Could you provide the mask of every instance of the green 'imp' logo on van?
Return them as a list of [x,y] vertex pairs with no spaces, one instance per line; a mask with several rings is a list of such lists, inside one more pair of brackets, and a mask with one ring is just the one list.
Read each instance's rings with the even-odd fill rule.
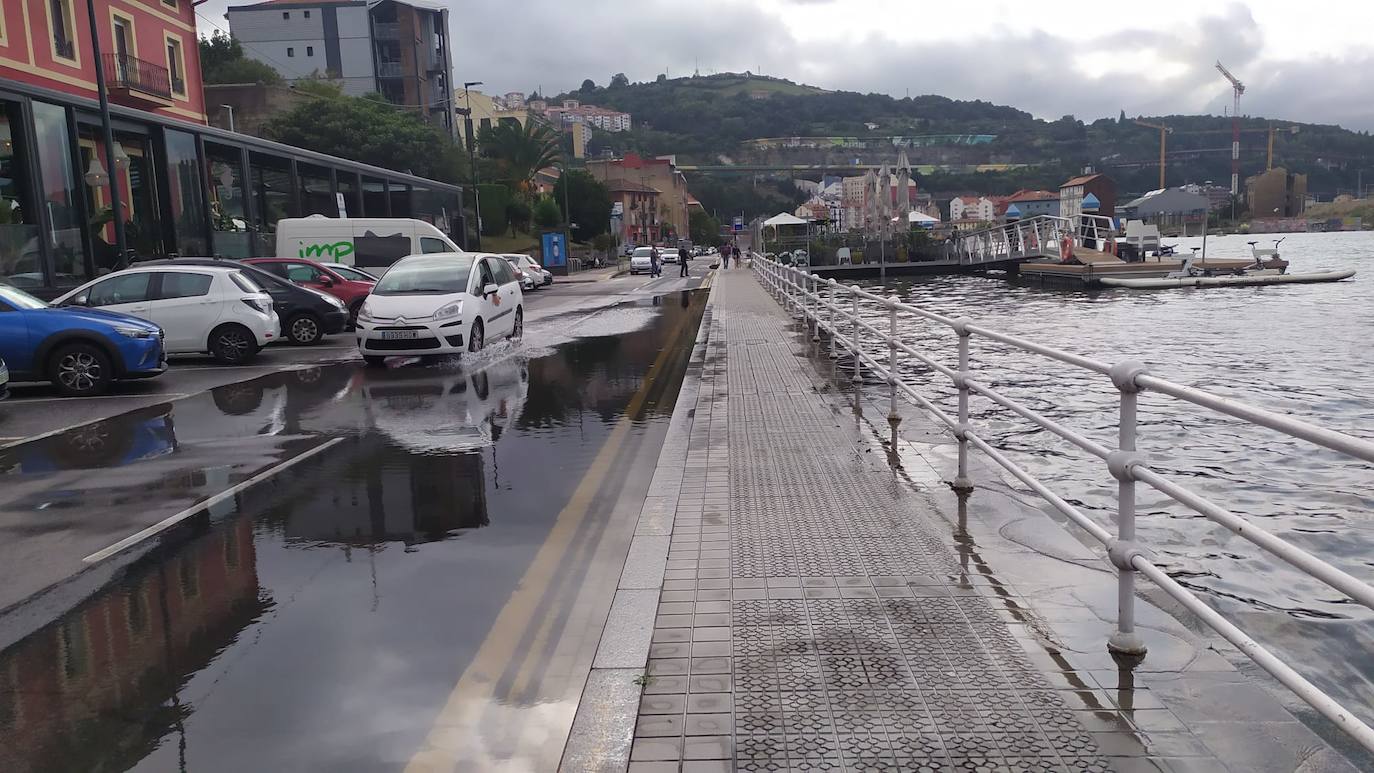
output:
[[313,259],[328,255],[332,261],[337,262],[344,257],[354,253],[354,245],[348,241],[340,241],[335,243],[323,244],[303,244],[298,254],[299,257]]

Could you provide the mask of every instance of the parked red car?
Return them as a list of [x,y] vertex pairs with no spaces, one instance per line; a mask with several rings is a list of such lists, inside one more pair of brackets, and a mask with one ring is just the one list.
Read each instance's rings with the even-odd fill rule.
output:
[[341,300],[348,308],[350,326],[356,319],[358,310],[375,285],[377,278],[355,267],[338,264],[326,264],[306,259],[286,258],[250,258],[243,261],[297,284],[327,293]]

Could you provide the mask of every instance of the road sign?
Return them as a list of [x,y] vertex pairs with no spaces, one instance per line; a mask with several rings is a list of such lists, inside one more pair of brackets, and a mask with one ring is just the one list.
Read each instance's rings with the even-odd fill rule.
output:
[[744,218],[739,216],[738,216],[733,219],[733,231],[737,233],[744,231]]

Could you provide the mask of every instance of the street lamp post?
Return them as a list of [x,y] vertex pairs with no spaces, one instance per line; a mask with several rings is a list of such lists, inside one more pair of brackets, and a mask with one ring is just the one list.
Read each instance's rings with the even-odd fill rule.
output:
[[126,238],[119,186],[119,176],[116,161],[106,81],[99,39],[99,27],[94,0],[87,0],[87,5],[92,43],[92,57],[95,71],[105,156],[110,168],[109,187],[118,265],[122,265],[126,255]]
[[465,116],[465,129],[470,165],[470,180],[472,185],[477,224],[474,236],[474,249],[481,250],[481,227],[480,194],[478,187],[477,168],[475,162],[475,141],[469,91],[471,87],[483,85],[481,81],[464,82]]

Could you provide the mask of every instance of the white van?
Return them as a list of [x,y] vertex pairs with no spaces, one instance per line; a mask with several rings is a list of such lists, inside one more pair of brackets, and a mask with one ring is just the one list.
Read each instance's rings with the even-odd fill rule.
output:
[[330,218],[319,214],[303,218],[286,218],[277,222],[276,257],[309,259],[325,263],[340,263],[366,269],[384,270],[400,258],[414,254],[463,251],[435,226],[422,220],[402,218]]

